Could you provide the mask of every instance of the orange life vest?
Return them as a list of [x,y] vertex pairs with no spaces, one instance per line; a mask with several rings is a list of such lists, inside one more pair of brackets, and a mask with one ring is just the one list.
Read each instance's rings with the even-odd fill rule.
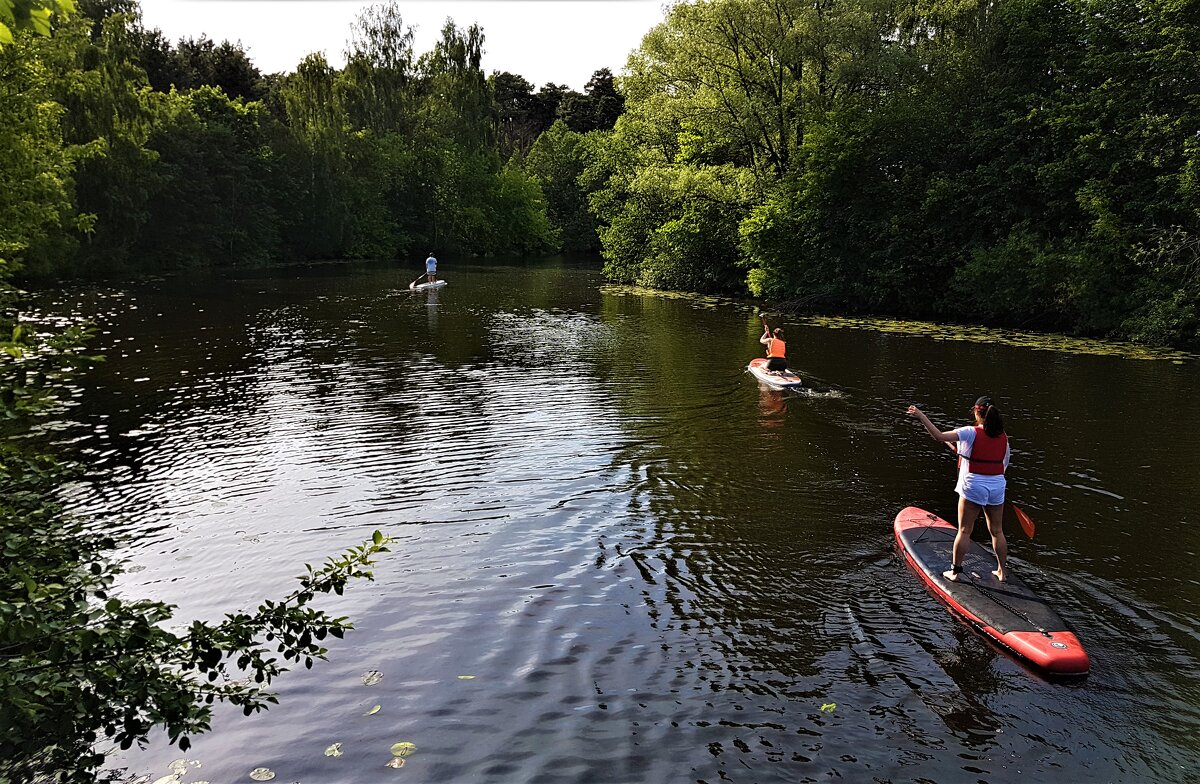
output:
[[975,474],[992,475],[1001,475],[1005,472],[1004,461],[1008,443],[1007,436],[1004,432],[996,437],[988,436],[983,426],[975,426],[975,437],[968,460],[968,471]]
[[777,338],[771,338],[767,345],[767,357],[774,357],[785,358],[786,343],[782,340]]

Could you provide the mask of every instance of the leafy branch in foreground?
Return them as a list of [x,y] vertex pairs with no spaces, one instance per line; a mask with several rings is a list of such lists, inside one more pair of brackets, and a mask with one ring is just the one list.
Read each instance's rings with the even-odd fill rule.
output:
[[51,34],[51,23],[55,13],[64,16],[73,14],[76,10],[74,0],[0,0],[0,46],[14,43],[13,31],[31,30],[40,35],[47,36]]
[[179,634],[166,628],[175,607],[156,601],[134,601],[111,596],[109,591],[122,566],[102,557],[114,541],[88,532],[45,499],[45,489],[65,477],[69,469],[46,457],[28,458],[5,448],[0,465],[0,538],[5,564],[0,572],[0,726],[0,782],[30,781],[40,776],[57,781],[89,781],[104,758],[92,746],[105,738],[127,748],[160,726],[182,750],[190,746],[189,736],[209,729],[212,703],[223,701],[238,705],[248,715],[278,701],[265,687],[292,665],[326,658],[325,638],[341,638],[352,623],[309,606],[317,594],[341,593],[351,578],[372,579],[372,558],[388,550],[390,539],[380,533],[316,569],[308,565],[297,590],[280,601],[264,601],[252,612],[229,614],[219,623],[194,622]]
[[[318,568],[307,566],[297,589],[279,601],[263,601],[254,611],[231,613],[218,623],[195,621],[185,628],[173,623],[173,604],[112,596],[113,584],[124,568],[110,554],[117,542],[110,536],[90,530],[53,500],[60,485],[80,470],[11,440],[0,443],[0,784],[39,782],[92,782],[104,756],[95,750],[99,743],[142,744],[159,727],[182,749],[190,747],[190,736],[209,729],[213,704],[221,700],[240,706],[247,715],[278,701],[265,687],[291,666],[326,658],[325,639],[342,637],[353,624],[311,606],[318,594],[341,593],[352,578],[374,579],[370,568],[376,555],[387,552],[391,540],[380,532]],[[45,335],[21,320],[13,290],[0,280],[0,421],[10,423],[13,434],[33,416],[52,410],[78,367],[94,359],[80,351],[89,329],[76,326]]]

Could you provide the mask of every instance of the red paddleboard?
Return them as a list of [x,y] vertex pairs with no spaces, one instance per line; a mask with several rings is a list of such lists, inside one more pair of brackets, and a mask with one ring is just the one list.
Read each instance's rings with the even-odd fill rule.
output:
[[898,514],[894,523],[896,541],[906,560],[930,591],[955,614],[1003,648],[1047,673],[1058,675],[1086,675],[1090,668],[1089,659],[1079,640],[1052,608],[1009,570],[1006,581],[1000,582],[992,573],[997,561],[992,551],[973,541],[963,564],[963,571],[956,581],[947,580],[942,574],[950,567],[952,545],[957,528],[934,514],[915,507],[907,507]]

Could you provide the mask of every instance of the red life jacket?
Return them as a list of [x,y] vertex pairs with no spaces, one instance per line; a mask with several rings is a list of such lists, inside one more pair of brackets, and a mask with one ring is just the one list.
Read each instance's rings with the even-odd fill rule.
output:
[[982,426],[976,426],[974,442],[968,460],[968,471],[975,474],[992,475],[1002,475],[1005,469],[1004,460],[1008,444],[1007,435],[1003,433],[996,437],[989,437]]
[[768,343],[767,350],[767,357],[774,357],[785,358],[786,343],[781,339],[775,338],[771,338]]

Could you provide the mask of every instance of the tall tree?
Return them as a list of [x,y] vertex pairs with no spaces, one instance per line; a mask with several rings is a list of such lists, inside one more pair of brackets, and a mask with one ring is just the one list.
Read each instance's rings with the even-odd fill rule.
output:
[[608,68],[595,71],[585,87],[585,94],[569,93],[563,98],[557,113],[571,130],[583,133],[596,130],[611,130],[624,110],[624,99],[616,89],[614,76]]
[[493,96],[497,110],[497,137],[502,157],[506,160],[512,156],[523,157],[546,127],[541,103],[534,93],[532,85],[522,77],[508,72],[495,72],[488,77],[489,89]]
[[481,68],[484,38],[482,30],[477,24],[461,30],[452,20],[447,20],[441,31],[441,37],[430,52],[420,58],[419,66],[423,80],[425,114],[440,135],[454,139],[470,149],[479,150],[489,147],[494,143],[496,108],[487,80]]
[[381,134],[390,132],[409,133],[416,125],[415,91],[417,78],[413,45],[414,30],[405,24],[398,4],[394,1],[367,7],[356,20],[346,54],[346,65],[340,81],[342,100],[352,126]]
[[48,64],[36,53],[50,42],[23,37],[0,49],[0,289],[18,266],[32,255],[36,262],[56,255],[73,226],[86,227],[90,219],[77,217],[73,197],[73,170],[71,154],[63,139],[61,125],[62,106],[53,102],[53,79]]

